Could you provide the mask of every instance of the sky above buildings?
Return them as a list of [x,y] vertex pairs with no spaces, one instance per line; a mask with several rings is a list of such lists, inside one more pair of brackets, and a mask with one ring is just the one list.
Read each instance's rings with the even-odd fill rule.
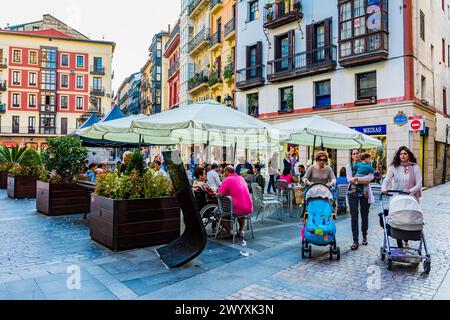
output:
[[3,29],[7,24],[14,25],[41,20],[43,15],[48,13],[92,39],[99,40],[113,41],[117,45],[113,61],[113,68],[115,75],[113,82],[113,87],[116,92],[121,83],[126,77],[139,70],[145,63],[148,56],[148,51],[153,35],[163,30],[167,30],[169,24],[173,27],[177,21],[180,11],[180,0],[128,0],[124,1],[110,0],[79,0],[75,1],[47,0],[32,1],[28,0],[20,0],[18,1],[4,1],[0,14],[0,25]]

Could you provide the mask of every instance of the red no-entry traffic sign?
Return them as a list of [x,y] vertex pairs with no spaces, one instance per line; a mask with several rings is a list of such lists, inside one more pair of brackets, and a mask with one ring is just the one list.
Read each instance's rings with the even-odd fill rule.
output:
[[424,121],[424,117],[422,116],[412,116],[410,117],[409,118],[409,130],[412,131],[423,131],[425,126]]

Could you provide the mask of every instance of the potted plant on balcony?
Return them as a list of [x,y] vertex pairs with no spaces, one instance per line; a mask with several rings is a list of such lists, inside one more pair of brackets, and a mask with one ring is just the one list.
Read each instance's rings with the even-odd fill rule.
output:
[[151,170],[142,170],[144,161],[140,151],[136,150],[125,174],[109,173],[99,175],[96,180],[95,191],[91,198],[90,233],[92,239],[115,251],[118,251],[170,243],[180,237],[180,209],[177,198],[175,197],[171,181],[159,172]]
[[219,81],[217,72],[215,68],[212,68],[209,73],[209,77],[208,82],[209,86],[213,86]]
[[89,212],[90,204],[90,197],[83,187],[76,184],[75,181],[83,170],[84,164],[88,154],[88,150],[82,146],[80,141],[68,136],[53,138],[48,139],[48,147],[42,153],[43,162],[45,169],[41,174],[37,183],[36,207],[38,212],[51,216],[86,213]]
[[6,164],[5,168],[9,168],[8,172],[7,189],[8,197],[15,199],[34,198],[36,197],[36,185],[37,177],[42,170],[42,162],[40,154],[35,149],[17,146],[12,148],[2,147],[0,149],[0,153]]

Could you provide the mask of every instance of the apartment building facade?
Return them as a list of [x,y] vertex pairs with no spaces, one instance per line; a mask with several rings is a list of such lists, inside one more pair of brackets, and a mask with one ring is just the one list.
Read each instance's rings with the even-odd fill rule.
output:
[[[382,141],[382,147],[372,154],[376,163],[386,168],[392,160],[395,150],[402,145],[408,145],[417,156],[423,171],[425,186],[436,183],[440,160],[438,148],[445,139],[444,127],[448,120],[446,108],[448,75],[450,25],[447,1],[431,1],[393,0],[312,0],[270,1],[238,1],[237,43],[236,100],[240,110],[263,120],[275,123],[317,114],[374,136]],[[425,116],[427,129],[422,132],[410,132],[404,116]],[[335,169],[345,166],[349,160],[349,152],[345,150],[327,150]],[[300,147],[300,160],[305,164],[312,154],[311,148]],[[421,39],[421,34],[426,35],[427,39]]]
[[166,62],[167,70],[167,92],[165,92],[163,96],[165,96],[164,102],[163,109],[167,110],[179,107],[180,95],[180,21],[178,21],[173,29],[170,34],[166,44],[165,43],[164,52],[163,56]]
[[93,113],[100,115],[107,113],[111,108],[111,65],[115,44],[111,42],[91,40],[50,15],[44,15],[44,20],[10,27],[0,31],[0,143],[12,146],[23,142],[36,148],[45,147],[47,139],[53,136],[64,135],[75,129]]
[[131,75],[124,80],[120,86],[117,93],[117,103],[123,112],[128,115],[137,114],[141,114],[141,87],[142,73],[138,72]]

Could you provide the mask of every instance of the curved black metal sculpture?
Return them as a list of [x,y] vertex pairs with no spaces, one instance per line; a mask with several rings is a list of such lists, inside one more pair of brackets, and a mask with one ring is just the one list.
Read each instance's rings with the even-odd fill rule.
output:
[[201,254],[205,247],[207,242],[207,234],[201,218],[200,213],[193,195],[181,158],[179,151],[166,151],[162,153],[167,166],[168,172],[172,180],[177,197],[184,216],[185,230],[181,237],[164,247],[155,250],[163,262],[168,268],[175,268],[180,267],[191,261]]

